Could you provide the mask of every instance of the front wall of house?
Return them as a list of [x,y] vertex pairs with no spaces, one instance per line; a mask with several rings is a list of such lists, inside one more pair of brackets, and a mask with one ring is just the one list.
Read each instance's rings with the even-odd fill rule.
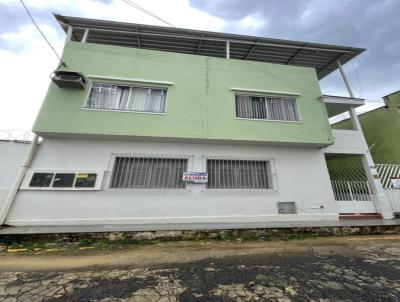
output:
[[20,167],[23,162],[26,155],[28,151],[30,144],[25,142],[3,141],[0,140],[0,210],[14,181]]
[[[57,136],[64,134],[87,134],[123,136],[223,140],[234,140],[307,144],[326,146],[333,142],[324,104],[319,99],[321,94],[315,70],[310,68],[210,57],[181,54],[87,43],[69,42],[64,49],[63,59],[67,64],[66,70],[82,72],[88,76],[100,76],[112,79],[119,78],[127,79],[124,83],[138,83],[138,80],[172,82],[167,94],[166,114],[147,114],[143,113],[98,111],[82,109],[89,93],[90,85],[85,90],[75,89],[61,89],[52,83],[34,126],[33,130],[45,137],[52,135]],[[236,119],[233,88],[300,94],[297,100],[302,122],[286,122]]]
[[[6,223],[12,225],[23,225],[141,223],[222,222],[252,222],[275,221],[324,220],[328,221],[337,220],[337,211],[322,150],[313,148],[257,146],[242,145],[185,143],[167,142],[123,141],[61,139],[44,140],[34,160],[32,168],[28,171]],[[192,184],[183,189],[109,189],[109,183],[113,166],[113,154],[132,154],[188,156],[188,171],[206,171],[205,161],[207,157],[242,159],[264,158],[269,159],[274,167],[274,190],[234,189],[217,190],[207,189],[201,184]],[[97,171],[105,175],[99,191],[61,191],[31,190],[27,189],[32,172],[39,170],[64,171]],[[277,201],[295,201],[299,213],[291,215],[277,214]]]

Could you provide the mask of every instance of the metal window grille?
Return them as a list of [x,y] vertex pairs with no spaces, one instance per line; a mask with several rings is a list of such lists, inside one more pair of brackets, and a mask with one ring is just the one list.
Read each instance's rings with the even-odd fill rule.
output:
[[262,119],[269,120],[296,121],[300,121],[296,100],[293,98],[285,98],[267,97],[253,96],[235,95],[236,107],[236,116],[239,118]]
[[208,184],[208,188],[213,189],[270,189],[270,168],[268,161],[244,160],[231,160],[207,159]]
[[167,89],[163,88],[138,87],[101,83],[94,83],[88,99],[85,105],[86,108],[94,109],[115,110],[129,111],[148,112],[161,113],[165,112],[166,104],[166,99]]
[[111,188],[119,188],[123,189],[136,188],[184,188],[185,185],[182,179],[183,172],[186,171],[187,165],[187,159],[177,158],[156,158],[134,157],[116,157],[111,178]]

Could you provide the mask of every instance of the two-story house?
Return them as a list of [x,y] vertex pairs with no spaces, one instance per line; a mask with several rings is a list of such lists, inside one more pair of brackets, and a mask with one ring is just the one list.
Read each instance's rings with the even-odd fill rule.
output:
[[[36,153],[34,144],[16,183],[6,200],[0,217],[9,225],[155,224],[162,223],[193,223],[295,221],[337,221],[341,214],[373,214],[378,217],[391,218],[392,214],[384,195],[356,115],[352,114],[355,130],[332,130],[327,117],[346,111],[352,111],[365,102],[352,97],[321,96],[319,81],[361,53],[365,49],[257,37],[78,18],[56,15],[57,19],[67,34],[62,59],[65,64],[55,74],[33,128],[34,133],[44,139]],[[364,158],[370,198],[338,200],[330,181],[326,158],[341,154],[358,154]],[[351,94],[351,89],[343,73],[344,79]]]

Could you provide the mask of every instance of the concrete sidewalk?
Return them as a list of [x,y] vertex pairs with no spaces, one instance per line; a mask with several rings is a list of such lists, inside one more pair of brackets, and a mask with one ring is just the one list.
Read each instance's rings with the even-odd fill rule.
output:
[[400,219],[393,219],[391,220],[355,220],[333,221],[297,221],[275,222],[258,222],[236,223],[206,223],[156,224],[134,224],[90,225],[75,225],[35,226],[8,226],[0,228],[0,235],[13,234],[38,234],[45,233],[49,234],[54,233],[85,233],[108,232],[130,232],[163,230],[167,231],[184,230],[207,230],[252,229],[265,229],[298,228],[331,227],[347,227],[370,226],[391,226],[400,225]]

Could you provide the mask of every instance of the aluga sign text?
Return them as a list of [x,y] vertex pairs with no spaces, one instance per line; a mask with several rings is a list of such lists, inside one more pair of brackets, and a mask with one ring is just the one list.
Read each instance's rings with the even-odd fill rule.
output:
[[208,181],[208,173],[202,172],[184,172],[183,175],[183,181],[190,183],[207,183]]

